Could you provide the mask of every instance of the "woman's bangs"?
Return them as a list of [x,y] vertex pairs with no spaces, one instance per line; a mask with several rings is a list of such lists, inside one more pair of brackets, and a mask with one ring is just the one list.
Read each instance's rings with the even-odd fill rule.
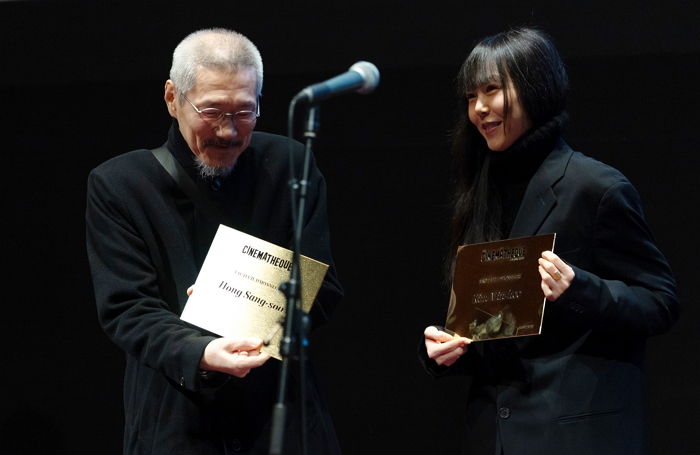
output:
[[491,54],[491,50],[480,47],[474,50],[465,63],[463,70],[463,78],[465,85],[465,91],[472,91],[485,84],[495,82],[502,83],[497,63]]

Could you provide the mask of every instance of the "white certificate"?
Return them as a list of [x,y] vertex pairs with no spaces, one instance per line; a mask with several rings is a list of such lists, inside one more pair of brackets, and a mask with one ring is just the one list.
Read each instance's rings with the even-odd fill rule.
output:
[[[289,279],[293,254],[290,250],[220,224],[194,286],[195,290],[186,303],[181,319],[222,336],[231,337],[257,337],[270,342],[261,350],[280,360],[279,346],[282,337],[286,305],[286,298],[279,288],[280,284]],[[302,255],[300,259],[302,281],[302,307],[307,313],[310,309],[327,272],[328,265]]]

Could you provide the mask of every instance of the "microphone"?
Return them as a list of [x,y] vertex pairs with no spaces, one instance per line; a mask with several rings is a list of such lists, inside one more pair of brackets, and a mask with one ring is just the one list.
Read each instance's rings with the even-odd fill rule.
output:
[[379,71],[375,65],[366,61],[358,61],[349,68],[349,71],[322,82],[308,86],[298,93],[295,98],[304,100],[310,103],[318,102],[334,96],[350,92],[355,91],[361,94],[366,94],[371,92],[378,86],[380,79]]

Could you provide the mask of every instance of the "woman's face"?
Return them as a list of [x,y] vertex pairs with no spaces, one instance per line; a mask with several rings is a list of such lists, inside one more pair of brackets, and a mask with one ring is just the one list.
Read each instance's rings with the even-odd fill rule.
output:
[[489,149],[493,151],[505,151],[532,126],[515,90],[510,83],[508,89],[509,111],[505,116],[505,97],[504,89],[498,81],[486,83],[466,93],[468,104],[468,118],[476,127],[485,140]]

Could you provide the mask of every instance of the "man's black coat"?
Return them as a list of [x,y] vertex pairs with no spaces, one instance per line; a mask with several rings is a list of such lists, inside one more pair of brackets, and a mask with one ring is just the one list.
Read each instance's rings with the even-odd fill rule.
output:
[[[240,157],[231,175],[220,180],[206,181],[198,177],[190,151],[174,123],[167,144],[169,150],[197,183],[201,192],[218,206],[225,219],[212,220],[198,210],[148,150],[139,150],[116,157],[94,169],[89,176],[86,218],[88,251],[100,323],[107,334],[126,354],[127,363],[124,381],[125,424],[124,451],[129,454],[214,454],[238,452],[267,453],[270,410],[277,396],[277,381],[280,362],[272,359],[243,379],[217,374],[206,378],[198,368],[204,348],[214,336],[179,320],[186,301],[186,289],[193,284],[217,227],[221,223],[289,249],[292,234],[289,189],[288,145],[285,138],[263,133],[254,133],[250,146]],[[304,222],[304,241],[301,253],[331,265],[311,314],[314,326],[324,322],[332,313],[342,294],[332,261],[326,211],[325,181],[313,163]],[[334,453],[337,443],[330,419],[312,380],[308,387],[310,408],[311,450]],[[285,453],[296,453],[298,421],[293,404],[287,421],[291,423]],[[296,142],[293,147],[297,169],[301,169],[302,146]],[[288,388],[293,392],[296,388],[293,381]]]

